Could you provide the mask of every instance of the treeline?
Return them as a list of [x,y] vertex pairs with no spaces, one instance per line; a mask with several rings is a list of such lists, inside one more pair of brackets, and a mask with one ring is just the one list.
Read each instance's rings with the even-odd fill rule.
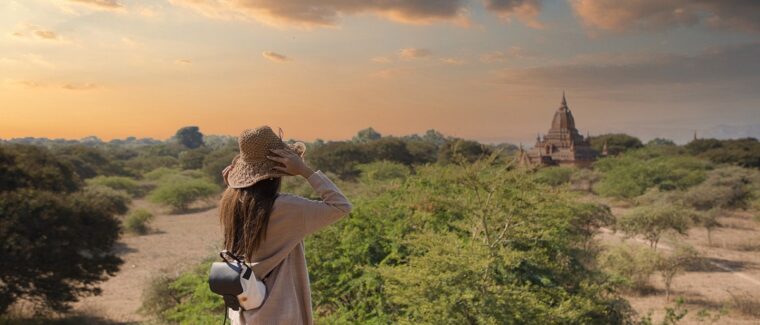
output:
[[[653,247],[664,232],[680,233],[696,224],[709,230],[719,226],[718,218],[725,209],[760,209],[757,170],[760,166],[760,145],[756,139],[723,140],[699,139],[681,147],[663,138],[644,143],[630,135],[614,134],[592,137],[592,145],[600,150],[606,144],[610,156],[600,160],[590,169],[559,168],[521,169],[514,165],[515,145],[491,145],[444,135],[432,129],[420,135],[384,136],[369,127],[347,141],[315,141],[307,144],[306,156],[311,166],[334,174],[357,207],[350,218],[308,240],[309,263],[314,277],[314,304],[320,319],[330,323],[381,322],[461,322],[620,323],[630,318],[630,310],[615,291],[618,284],[608,277],[628,274],[621,270],[598,268],[598,251],[593,250],[593,235],[600,226],[616,227],[627,233],[652,237]],[[0,312],[21,298],[55,310],[64,310],[81,295],[98,293],[97,284],[118,270],[120,260],[112,252],[121,232],[148,233],[152,212],[130,209],[132,200],[144,198],[178,212],[186,211],[198,200],[213,198],[224,187],[220,172],[239,151],[235,137],[203,135],[197,127],[184,127],[166,141],[128,139],[124,141],[30,141],[38,144],[0,142],[0,237],[6,238],[0,252]],[[166,320],[181,322],[205,321],[220,305],[213,295],[191,294],[190,286],[202,287],[204,274],[190,272],[177,279],[166,280],[163,293],[174,295],[174,303],[147,305],[146,309]],[[604,206],[578,203],[570,188],[630,202],[636,206],[627,219],[615,220]],[[307,185],[288,179],[285,190],[307,196],[312,194]],[[683,219],[664,218],[677,210]],[[48,261],[52,251],[61,254]],[[615,260],[607,254],[602,261]]]

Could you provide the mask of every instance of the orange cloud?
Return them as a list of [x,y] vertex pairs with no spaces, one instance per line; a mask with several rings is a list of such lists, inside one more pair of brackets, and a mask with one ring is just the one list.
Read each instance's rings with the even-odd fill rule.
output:
[[271,61],[281,63],[289,61],[291,61],[291,59],[285,55],[279,53],[268,51],[266,51],[262,53],[263,57]]
[[68,90],[89,90],[94,89],[99,87],[99,86],[93,83],[66,83],[61,86],[61,88]]
[[412,24],[428,24],[439,21],[462,22],[466,20],[467,11],[465,0],[397,0],[393,1],[379,0],[326,0],[317,2],[309,0],[239,0],[233,1],[211,0],[168,0],[174,5],[185,7],[200,13],[208,17],[220,19],[239,19],[251,18],[266,24],[278,26],[292,26],[308,28],[317,27],[328,27],[337,25],[338,18],[343,15],[370,13],[398,22]]
[[541,0],[486,0],[485,2],[486,8],[494,12],[503,19],[509,21],[514,17],[530,27],[539,29],[544,27],[542,23],[537,20],[537,18],[540,13],[542,6]]
[[10,34],[16,37],[31,39],[43,40],[52,41],[58,41],[62,40],[59,34],[52,30],[47,29],[39,26],[26,24],[18,26],[15,31]]
[[109,10],[113,10],[122,9],[124,6],[115,0],[69,0],[67,1],[86,5],[98,9]]
[[406,48],[399,50],[398,54],[400,58],[405,60],[420,59],[428,57],[432,55],[432,53],[429,49],[419,48]]
[[703,24],[712,27],[760,32],[760,2],[755,0],[649,0],[629,1],[607,0],[572,0],[571,4],[575,12],[587,26],[597,29],[618,32],[634,30],[655,30],[687,25]]

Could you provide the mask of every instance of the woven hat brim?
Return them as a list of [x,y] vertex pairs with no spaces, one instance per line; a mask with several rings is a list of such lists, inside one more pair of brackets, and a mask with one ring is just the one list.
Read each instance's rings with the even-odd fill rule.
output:
[[[277,177],[290,176],[290,175],[279,171],[273,168],[278,165],[278,163],[268,159],[252,161],[245,161],[237,156],[229,167],[229,171],[226,171],[226,181],[229,187],[234,188],[243,188],[251,186],[260,181],[265,179]],[[299,147],[292,145],[286,145],[289,149],[294,151],[303,157],[304,151]]]

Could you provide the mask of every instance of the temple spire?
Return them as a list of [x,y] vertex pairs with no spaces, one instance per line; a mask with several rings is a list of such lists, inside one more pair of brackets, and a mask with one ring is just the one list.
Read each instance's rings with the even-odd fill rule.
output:
[[565,95],[565,91],[563,89],[562,99],[562,103],[561,103],[563,107],[567,107],[566,99]]

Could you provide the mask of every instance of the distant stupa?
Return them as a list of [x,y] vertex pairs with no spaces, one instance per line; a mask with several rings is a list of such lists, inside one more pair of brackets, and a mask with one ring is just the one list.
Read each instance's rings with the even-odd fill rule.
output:
[[545,136],[538,135],[534,147],[526,152],[521,150],[521,157],[517,158],[522,162],[527,162],[533,165],[569,165],[583,167],[590,165],[598,156],[598,152],[591,148],[588,134],[585,138],[578,132],[575,126],[575,120],[568,106],[564,92],[563,92],[561,104],[555,114],[550,128],[548,132]]

